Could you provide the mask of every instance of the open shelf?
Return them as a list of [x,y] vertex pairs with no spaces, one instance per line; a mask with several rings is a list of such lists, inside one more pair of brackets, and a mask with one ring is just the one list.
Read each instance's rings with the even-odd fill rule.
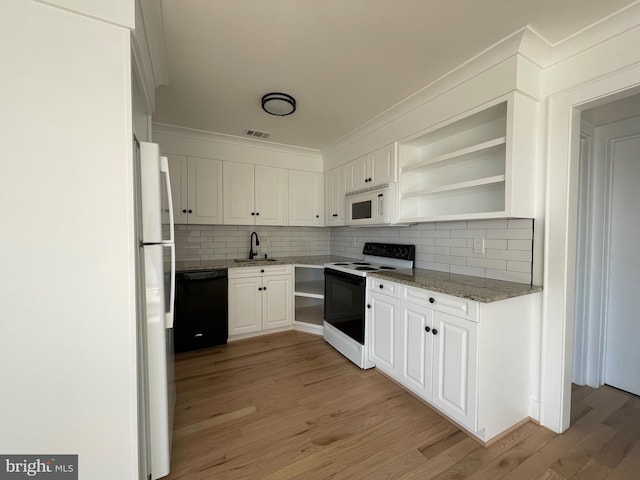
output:
[[443,218],[490,217],[504,215],[506,211],[507,159],[507,123],[508,101],[504,101],[476,113],[415,137],[400,145],[399,214],[399,221],[430,221]]
[[442,216],[484,214],[500,214],[505,215],[505,182],[499,182],[470,186],[460,189],[421,194],[401,199],[400,214],[403,219],[418,219],[442,217]]
[[324,270],[323,266],[315,265],[296,265],[294,276],[294,310],[295,319],[294,323],[299,326],[307,326],[312,333],[322,333],[323,326],[324,306]]
[[323,324],[323,307],[322,303],[317,305],[312,305],[301,307],[296,307],[296,316],[295,321],[301,323],[305,323],[322,326]]
[[324,279],[319,280],[303,281],[296,281],[295,286],[295,290],[294,294],[298,296],[302,296],[314,298],[324,298]]
[[434,188],[410,192],[401,194],[401,198],[407,198],[424,196],[438,193],[442,193],[450,191],[460,190],[472,188],[495,183],[500,183],[505,181],[505,175],[497,175],[495,176],[464,182],[457,183]]
[[497,138],[448,153],[434,157],[429,158],[409,164],[400,167],[402,172],[407,172],[419,169],[424,169],[434,165],[440,162],[444,162],[450,160],[454,160],[475,154],[494,147],[506,144],[506,136],[502,136]]

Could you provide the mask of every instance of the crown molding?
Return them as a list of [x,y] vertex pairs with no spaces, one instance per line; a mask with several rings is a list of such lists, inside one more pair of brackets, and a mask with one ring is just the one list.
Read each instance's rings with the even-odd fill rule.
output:
[[153,135],[158,134],[171,135],[212,142],[245,147],[254,148],[276,152],[284,152],[296,155],[304,156],[316,159],[323,157],[320,150],[270,142],[254,139],[245,138],[232,135],[224,134],[161,123],[154,122],[152,126]]

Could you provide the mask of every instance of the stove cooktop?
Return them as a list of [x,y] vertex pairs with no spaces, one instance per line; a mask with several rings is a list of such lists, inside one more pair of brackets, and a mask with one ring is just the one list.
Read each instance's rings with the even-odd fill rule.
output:
[[408,270],[412,270],[415,257],[415,245],[365,243],[363,251],[364,256],[364,260],[355,260],[351,262],[346,261],[329,263],[325,264],[325,268],[327,268],[359,276],[364,276],[368,273],[379,271]]

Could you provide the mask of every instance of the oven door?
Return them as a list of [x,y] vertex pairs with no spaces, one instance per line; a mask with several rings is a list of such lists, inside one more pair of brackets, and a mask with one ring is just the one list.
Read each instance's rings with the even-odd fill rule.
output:
[[325,268],[325,282],[324,315],[325,321],[357,342],[364,346],[365,330],[365,300],[366,278]]

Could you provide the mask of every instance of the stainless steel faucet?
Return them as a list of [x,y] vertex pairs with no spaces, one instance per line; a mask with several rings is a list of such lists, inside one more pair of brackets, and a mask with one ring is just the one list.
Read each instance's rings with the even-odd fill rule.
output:
[[253,259],[257,254],[257,252],[254,252],[253,242],[253,238],[255,234],[255,245],[256,247],[260,245],[259,240],[257,233],[254,230],[251,234],[250,239],[250,246],[249,259]]

